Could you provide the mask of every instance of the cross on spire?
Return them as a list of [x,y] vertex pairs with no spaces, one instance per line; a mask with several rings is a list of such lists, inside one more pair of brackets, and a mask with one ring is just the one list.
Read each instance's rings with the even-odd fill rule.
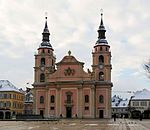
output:
[[105,43],[107,43],[107,39],[106,41],[105,37],[106,39],[105,34],[106,30],[105,29],[103,21],[103,10],[101,8],[101,18],[100,25],[98,29],[98,40],[96,44]]
[[42,34],[43,36],[42,40],[41,47],[47,47],[52,48],[51,43],[50,45],[49,35],[50,35],[47,23],[47,11],[45,14],[45,24],[44,29]]

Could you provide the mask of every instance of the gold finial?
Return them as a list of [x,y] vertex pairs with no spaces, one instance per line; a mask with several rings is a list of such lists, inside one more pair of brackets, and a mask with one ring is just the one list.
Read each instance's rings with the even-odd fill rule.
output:
[[101,15],[103,15],[103,9],[100,9]]
[[71,51],[69,49],[68,53],[69,57],[71,55]]
[[48,13],[46,11],[45,13],[45,19],[47,19],[47,17]]

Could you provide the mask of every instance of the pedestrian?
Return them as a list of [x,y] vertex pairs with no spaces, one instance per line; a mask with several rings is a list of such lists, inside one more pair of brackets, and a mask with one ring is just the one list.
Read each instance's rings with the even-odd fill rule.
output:
[[60,118],[62,118],[62,114],[60,114]]
[[114,114],[114,121],[116,121],[116,114]]
[[142,121],[143,117],[142,112],[140,115],[140,121]]

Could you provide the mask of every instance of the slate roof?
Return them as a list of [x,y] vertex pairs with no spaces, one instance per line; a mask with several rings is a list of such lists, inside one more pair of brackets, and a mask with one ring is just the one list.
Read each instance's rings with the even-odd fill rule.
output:
[[132,100],[145,100],[149,99],[150,101],[150,91],[146,89],[144,89],[140,91],[136,91],[133,96]]
[[128,99],[123,99],[118,96],[114,95],[112,98],[112,107],[118,108],[117,107],[119,108],[122,107],[128,107],[129,101]]
[[10,82],[7,80],[0,80],[0,91],[12,91],[19,92],[21,91]]

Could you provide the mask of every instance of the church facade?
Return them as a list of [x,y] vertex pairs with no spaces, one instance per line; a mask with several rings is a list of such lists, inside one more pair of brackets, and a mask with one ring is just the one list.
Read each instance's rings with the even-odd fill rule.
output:
[[34,114],[39,114],[46,118],[52,117],[73,118],[111,118],[111,91],[112,87],[111,76],[111,71],[112,67],[111,62],[111,56],[110,47],[106,39],[105,34],[106,31],[103,23],[102,14],[101,15],[101,20],[100,25],[98,29],[98,39],[93,47],[95,49],[92,53],[92,71],[85,72],[83,68],[84,68],[84,63],[77,60],[71,53],[70,50],[67,55],[63,57],[60,62],[56,63],[56,58],[54,54],[54,49],[51,44],[49,38],[50,35],[47,23],[47,16],[46,19],[45,26],[42,34],[43,36],[42,42],[38,48],[38,52],[35,56],[34,79],[33,87],[34,97],[34,104],[33,106]]

